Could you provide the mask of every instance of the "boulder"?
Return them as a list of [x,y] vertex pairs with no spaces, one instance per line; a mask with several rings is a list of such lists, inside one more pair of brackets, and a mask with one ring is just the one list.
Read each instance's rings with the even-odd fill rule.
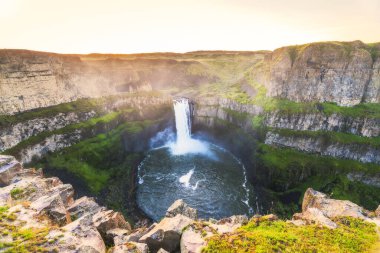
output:
[[178,249],[180,245],[180,240],[183,229],[195,221],[181,214],[178,214],[174,217],[166,217],[159,223],[150,231],[139,239],[139,242],[146,243],[151,251],[155,252],[162,248],[170,252],[172,252]]
[[80,218],[85,215],[88,215],[96,213],[100,211],[104,211],[106,209],[105,208],[98,205],[93,198],[88,197],[84,196],[74,201],[67,209],[67,210],[70,214],[70,215],[76,219]]
[[56,194],[54,193],[58,193],[60,196],[64,205],[66,208],[75,202],[73,197],[74,195],[74,190],[71,184],[61,184],[51,189],[51,193]]
[[92,216],[92,222],[97,229],[101,235],[106,241],[107,237],[107,231],[118,228],[122,229],[131,230],[131,228],[130,224],[126,221],[121,213],[113,211],[114,210],[103,210],[98,212]]
[[195,220],[196,218],[197,220],[197,210],[188,206],[182,199],[179,199],[175,201],[168,209],[165,216],[168,217],[174,217],[178,214],[180,214]]
[[9,185],[14,177],[22,170],[22,165],[12,156],[0,155],[0,187],[5,185]]
[[48,233],[47,239],[51,239],[58,238],[51,247],[51,248],[56,250],[56,252],[81,252],[102,253],[106,253],[106,247],[104,242],[101,236],[95,227],[91,225],[90,220],[84,217],[73,222],[65,226],[60,230],[54,230]]
[[45,214],[49,216],[52,220],[54,222],[59,225],[63,225],[70,221],[68,213],[67,213],[63,202],[59,193],[56,193],[52,195],[47,195],[43,196],[31,203],[30,207],[35,210],[36,210],[39,215],[43,215]]
[[342,216],[348,216],[356,218],[367,219],[367,214],[368,212],[361,207],[351,202],[352,201],[330,199],[326,194],[319,192],[310,188],[305,192],[302,206],[302,210],[304,213],[307,209],[311,208],[315,208],[320,210],[326,217],[331,218]]
[[158,250],[157,253],[169,253],[169,252],[161,248],[161,249]]
[[129,242],[127,243],[113,247],[111,251],[109,252],[116,253],[148,253],[149,251],[149,249],[147,245],[143,243]]
[[[297,213],[293,215],[293,220],[301,220],[305,222],[307,224],[316,224],[320,225],[333,229],[337,228],[337,224],[330,219],[324,215],[322,211],[316,208],[308,208],[307,210],[301,213]],[[292,223],[295,224],[303,224],[300,222]]]
[[[154,223],[149,227],[148,228],[144,227],[136,229],[130,234],[126,236],[122,236],[116,237],[114,238],[115,244],[115,245],[126,242],[138,242],[140,238],[146,234],[151,230],[158,224]],[[119,242],[117,243],[116,244],[116,239]]]
[[205,240],[206,236],[203,237],[200,231],[195,230],[194,228],[190,226],[189,228],[184,231],[181,237],[180,246],[181,253],[201,253],[202,249],[206,244]]

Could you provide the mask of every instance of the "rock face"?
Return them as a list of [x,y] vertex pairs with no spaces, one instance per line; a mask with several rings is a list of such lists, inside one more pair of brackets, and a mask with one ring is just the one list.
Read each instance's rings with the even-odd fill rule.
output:
[[44,141],[28,147],[20,151],[18,155],[21,162],[23,163],[27,163],[31,162],[33,158],[39,158],[49,152],[53,152],[71,146],[77,142],[81,140],[81,130],[76,130],[72,133],[60,134],[56,134],[48,137],[44,139]]
[[321,113],[307,114],[283,114],[274,112],[272,113],[268,113],[265,118],[265,125],[269,127],[283,129],[318,131],[326,131],[343,132],[368,137],[375,137],[380,135],[380,119],[365,118],[364,114],[362,118],[356,118],[346,117],[337,114],[327,115]]
[[0,155],[0,188],[2,184],[3,185],[8,185],[15,176],[21,171],[22,167],[20,163],[13,157],[12,156],[8,156]]
[[375,59],[371,57],[371,53],[366,45],[359,41],[344,43],[326,42],[328,43],[315,43],[299,46],[279,48],[274,51],[271,56],[267,58],[266,64],[269,65],[269,79],[266,84],[268,91],[267,95],[274,97],[286,98],[294,101],[305,102],[309,101],[332,102],[345,106],[350,106],[358,104],[363,101],[368,102],[379,102],[379,74],[380,58]]
[[365,163],[373,163],[380,164],[380,150],[367,144],[358,144],[354,143],[350,144],[332,143],[327,143],[323,138],[323,136],[319,137],[288,136],[283,136],[277,133],[272,132],[268,132],[265,139],[265,144],[274,145],[284,147],[289,147],[294,148],[301,151],[311,153],[317,153],[322,155],[335,157],[340,158],[356,160]]
[[372,222],[380,226],[380,220],[375,218],[371,218],[370,212],[355,204],[349,201],[344,200],[340,200],[330,199],[327,195],[309,188],[305,193],[302,205],[302,213],[298,213],[293,215],[293,220],[302,220],[307,224],[311,224],[316,223],[333,229],[337,227],[336,223],[331,220],[334,218],[347,216],[357,218],[367,221]]
[[38,118],[7,126],[3,128],[0,128],[0,152],[13,147],[22,141],[27,139],[30,137],[46,131],[51,131],[65,127],[65,126],[87,120],[95,116],[95,111],[90,111],[90,112],[78,114],[73,112],[67,113],[60,113],[52,117],[46,118]]
[[127,55],[68,55],[22,50],[0,50],[0,114],[12,114],[41,107],[45,107],[73,101],[81,98],[98,97],[139,91],[144,92],[166,87],[184,87],[199,83],[209,79],[214,80],[214,76],[193,75],[187,72],[187,68],[201,68],[201,63],[194,61],[178,61],[174,59],[167,60],[167,56],[157,59]]

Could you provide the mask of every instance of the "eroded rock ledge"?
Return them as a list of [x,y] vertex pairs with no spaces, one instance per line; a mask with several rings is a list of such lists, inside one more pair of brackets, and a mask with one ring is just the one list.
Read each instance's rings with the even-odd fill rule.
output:
[[[197,218],[197,210],[190,207],[181,200],[176,200],[168,210],[164,218],[158,223],[133,229],[121,214],[98,205],[92,198],[84,197],[74,200],[74,188],[69,184],[64,184],[57,178],[44,178],[41,170],[25,169],[13,156],[0,156],[0,191],[1,229],[0,242],[3,248],[8,249],[22,245],[28,251],[44,250],[51,252],[161,252],[200,252],[207,244],[208,238],[217,235],[233,233],[236,229],[249,222],[248,216],[237,215],[219,220],[202,220]],[[323,193],[308,189],[305,194],[302,207],[302,213],[295,214],[290,222],[297,226],[304,226],[310,224],[316,224],[334,229],[338,226],[332,219],[341,216],[350,216],[374,223],[380,227],[380,207],[372,213],[349,201],[331,199]],[[257,219],[276,220],[276,215],[269,215],[262,217],[255,215],[250,221],[257,221]],[[25,231],[33,234],[23,238]],[[30,243],[31,238],[36,240]]]

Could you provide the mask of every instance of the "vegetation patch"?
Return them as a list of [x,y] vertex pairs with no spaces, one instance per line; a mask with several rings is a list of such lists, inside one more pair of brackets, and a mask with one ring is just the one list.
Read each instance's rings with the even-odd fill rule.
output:
[[83,179],[87,185],[93,192],[97,193],[106,186],[108,181],[116,169],[120,164],[119,157],[123,157],[125,153],[125,149],[123,145],[123,134],[135,134],[141,131],[152,123],[152,121],[137,121],[133,122],[127,122],[104,134],[100,134],[92,138],[87,139],[62,150],[48,155],[35,166],[44,167],[48,166],[57,169],[64,169]]
[[12,199],[16,200],[22,198],[24,192],[23,189],[17,188],[15,188],[10,191],[10,192]]
[[[49,232],[49,228],[31,228],[23,229],[21,224],[13,224],[17,217],[16,213],[9,213],[7,206],[0,206],[0,251],[7,253],[15,253],[44,252],[50,252],[45,246],[48,242],[46,236]],[[11,238],[6,240],[3,240],[4,237]]]
[[45,139],[50,136],[62,134],[71,133],[78,129],[82,129],[83,130],[95,128],[101,125],[109,124],[113,121],[117,120],[122,114],[127,115],[133,112],[133,109],[129,109],[122,112],[111,112],[99,117],[92,118],[86,121],[75,124],[72,124],[62,128],[52,131],[46,131],[39,134],[31,137],[19,143],[15,146],[3,152],[5,154],[13,155],[17,156],[22,150],[30,146],[37,144],[41,142]]
[[227,234],[217,235],[210,238],[206,247],[202,252],[266,252],[324,252],[328,253],[337,252],[350,252],[354,253],[361,252],[368,252],[374,245],[378,239],[375,225],[355,218],[345,217],[340,217],[333,220],[338,224],[338,228],[334,230],[316,225],[298,226],[280,220],[276,221],[253,219],[246,225],[242,227],[235,232]]
[[300,208],[304,192],[310,187],[328,194],[337,199],[349,200],[362,206],[370,210],[376,209],[380,200],[380,188],[362,183],[358,181],[351,181],[347,178],[347,174],[351,172],[358,172],[368,176],[380,174],[380,166],[375,164],[366,164],[355,161],[304,153],[288,148],[278,148],[264,144],[260,144],[255,152],[256,164],[260,172],[256,175],[259,181],[268,181],[265,187],[267,191],[268,198],[278,199],[278,201],[273,207],[272,211],[281,216],[285,217],[289,217]]

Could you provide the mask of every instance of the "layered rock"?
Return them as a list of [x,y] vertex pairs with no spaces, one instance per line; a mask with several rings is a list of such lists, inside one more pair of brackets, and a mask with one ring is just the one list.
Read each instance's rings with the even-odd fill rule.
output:
[[28,163],[35,159],[41,158],[41,157],[50,152],[54,152],[73,145],[81,140],[81,130],[77,129],[72,133],[59,134],[55,134],[45,138],[43,141],[29,146],[21,150],[18,156],[22,163]]
[[340,105],[347,106],[357,105],[363,101],[379,103],[379,68],[380,58],[374,59],[371,54],[366,45],[359,41],[344,43],[329,42],[323,43],[315,43],[299,46],[279,48],[274,51],[271,56],[267,58],[266,64],[269,65],[269,77],[266,84],[268,91],[267,96],[285,98],[300,102],[316,101],[323,102],[334,102]]
[[47,117],[37,118],[25,121],[12,125],[1,128],[0,135],[0,152],[13,147],[22,141],[27,139],[32,136],[34,136],[43,132],[56,130],[65,127],[65,126],[87,120],[95,116],[95,112],[93,111],[84,113],[78,114],[74,112],[66,113],[59,113],[51,117]]
[[203,69],[202,64],[195,61],[178,61],[174,59],[167,59],[166,55],[157,55],[157,59],[140,55],[68,55],[22,50],[0,50],[0,114],[13,114],[24,111],[74,101],[80,98],[99,97],[118,94],[141,92],[147,92],[160,88],[178,86],[176,87],[190,86],[208,80],[215,80],[213,76],[190,74],[186,69],[197,68]]
[[269,127],[283,129],[301,130],[302,131],[306,130],[311,131],[326,131],[343,132],[368,137],[375,137],[380,135],[380,119],[372,118],[366,118],[365,115],[359,118],[346,117],[336,114],[327,115],[322,113],[292,114],[286,114],[275,112],[266,115],[264,124]]
[[327,156],[330,156],[339,158],[356,160],[365,163],[373,163],[380,164],[380,151],[378,148],[365,144],[361,144],[351,143],[347,144],[339,143],[327,143],[323,138],[317,137],[288,136],[284,136],[274,132],[268,132],[265,139],[265,143],[270,145],[274,145],[282,147],[287,147],[294,148],[301,151],[311,153],[315,153]]

